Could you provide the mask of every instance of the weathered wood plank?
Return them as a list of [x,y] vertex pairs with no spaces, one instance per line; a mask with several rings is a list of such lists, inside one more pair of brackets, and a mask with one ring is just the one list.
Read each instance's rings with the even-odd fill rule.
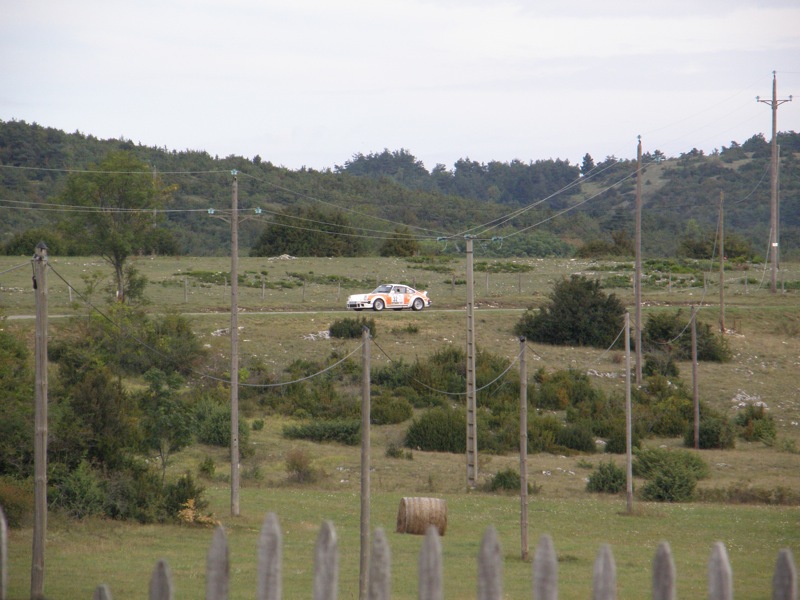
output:
[[214,532],[211,545],[207,556],[206,589],[206,600],[227,600],[228,596],[229,580],[229,551],[226,536],[222,526],[217,526]]
[[652,596],[653,600],[676,600],[676,570],[669,543],[667,542],[661,542],[657,548],[652,567]]
[[603,544],[600,548],[594,564],[593,573],[593,585],[592,600],[616,600],[616,568],[615,563],[611,549],[609,545]]
[[338,547],[337,538],[333,524],[329,521],[323,521],[317,539],[315,549],[313,595],[313,600],[336,600],[338,591]]
[[165,559],[160,559],[156,564],[152,573],[149,585],[149,600],[173,600],[173,588],[172,575],[168,564]]
[[717,542],[713,545],[708,567],[708,594],[709,600],[733,600],[733,595],[732,572],[726,548],[722,542]]
[[502,579],[503,575],[502,568],[502,555],[500,545],[495,528],[491,526],[486,529],[479,551],[478,562],[478,600],[501,600],[503,596],[502,591]]
[[419,560],[418,593],[419,600],[443,600],[442,565],[441,546],[439,534],[435,526],[431,525],[428,529],[422,544]]
[[102,584],[96,588],[92,596],[92,600],[112,600],[111,590],[107,584]]
[[533,600],[557,600],[558,596],[558,563],[552,539],[549,535],[545,534],[541,536],[535,552],[532,569],[533,575]]
[[282,596],[282,536],[278,518],[275,513],[270,512],[265,516],[260,533],[257,548],[258,567],[257,572],[257,591],[256,596],[257,600],[280,600]]
[[796,566],[791,549],[783,549],[779,552],[778,556],[772,582],[773,587],[772,600],[798,600],[798,582]]
[[391,555],[389,545],[383,528],[378,528],[374,531],[371,549],[368,582],[368,600],[389,600],[391,597]]

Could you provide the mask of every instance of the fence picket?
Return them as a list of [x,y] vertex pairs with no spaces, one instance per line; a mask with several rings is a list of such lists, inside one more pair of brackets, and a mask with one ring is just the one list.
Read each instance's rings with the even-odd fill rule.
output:
[[8,528],[5,513],[0,505],[0,600],[8,600],[8,558],[7,554],[8,542]]
[[266,515],[262,525],[257,547],[258,560],[256,600],[280,600],[282,596],[282,536],[278,518],[275,513],[270,512]]
[[732,572],[726,549],[722,542],[716,542],[712,547],[712,551],[708,567],[708,584],[709,600],[733,600]]
[[502,600],[502,554],[495,527],[489,526],[486,531],[481,543],[478,560],[478,600]]
[[676,600],[676,571],[672,555],[670,546],[668,542],[662,542],[658,545],[653,562],[652,573],[652,596],[653,600]]
[[96,588],[92,596],[92,600],[112,600],[111,590],[107,584],[102,584]]
[[329,521],[324,521],[319,532],[315,548],[313,596],[313,600],[336,600],[338,588],[338,549],[336,533],[333,524]]
[[594,564],[593,573],[593,585],[592,600],[615,600],[616,596],[616,568],[612,552],[610,546],[606,544],[602,544],[599,550]]
[[419,557],[418,594],[418,600],[443,600],[442,567],[441,545],[439,535],[435,526],[430,525],[425,535]]
[[374,531],[371,548],[368,581],[368,600],[389,600],[391,596],[391,553],[385,533],[382,528],[378,528]]
[[158,560],[151,576],[149,587],[149,600],[173,600],[173,585],[171,572],[168,564],[165,559]]
[[777,558],[775,571],[772,579],[773,589],[772,600],[798,600],[798,584],[797,573],[793,555],[790,549],[782,549],[779,553]]
[[217,526],[214,532],[210,548],[207,556],[206,591],[206,600],[227,600],[228,596],[229,574],[229,557],[227,540],[224,530],[222,526]]
[[533,573],[533,600],[557,600],[558,596],[558,563],[552,539],[549,535],[545,534],[541,536],[535,552],[533,565],[532,569]]

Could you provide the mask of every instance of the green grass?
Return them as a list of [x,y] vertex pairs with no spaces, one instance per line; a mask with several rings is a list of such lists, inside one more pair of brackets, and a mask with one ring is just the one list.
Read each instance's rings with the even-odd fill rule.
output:
[[[529,480],[542,490],[530,500],[531,554],[541,533],[552,534],[560,562],[561,599],[589,596],[592,565],[600,543],[610,543],[616,558],[620,598],[641,598],[649,589],[650,565],[658,541],[669,540],[676,560],[680,597],[705,597],[706,565],[713,541],[725,541],[731,559],[737,598],[770,598],[770,581],[778,549],[788,547],[800,557],[796,508],[701,504],[659,505],[638,503],[635,517],[623,516],[624,497],[600,498],[585,492],[585,478],[606,456],[600,455],[565,457],[542,454],[529,456]],[[279,433],[290,420],[248,408],[243,418],[265,420],[264,430],[250,432],[254,455],[243,462],[242,471],[259,475],[243,480],[240,518],[230,519],[228,450],[194,446],[178,454],[168,474],[174,477],[211,456],[217,465],[214,480],[204,480],[213,511],[226,527],[231,545],[232,598],[254,597],[256,540],[265,512],[276,511],[284,529],[284,597],[296,599],[310,594],[313,544],[323,518],[334,521],[340,541],[340,598],[356,598],[358,575],[359,448],[285,441]],[[365,282],[400,281],[428,290],[434,307],[419,313],[386,311],[366,315],[375,319],[378,331],[370,360],[374,369],[392,360],[423,359],[446,346],[465,344],[465,286],[451,286],[448,278],[401,259],[300,259],[289,261],[241,258],[239,272],[266,273],[270,282],[298,280],[287,273],[309,274],[305,286],[269,288],[240,287],[240,362],[257,358],[285,379],[285,367],[299,357],[325,363],[333,351],[348,352],[358,346],[357,340],[324,340],[313,336],[343,316],[345,297],[356,290],[337,283],[336,277]],[[739,485],[800,490],[800,454],[784,451],[800,445],[797,375],[800,364],[800,320],[797,291],[776,295],[734,282],[726,286],[726,323],[734,360],[724,364],[699,364],[700,397],[727,415],[732,415],[732,399],[741,391],[761,397],[776,420],[779,442],[773,447],[739,441],[735,450],[702,452],[712,474],[698,486],[709,489]],[[416,567],[421,538],[393,534],[400,497],[434,495],[448,500],[449,522],[444,548],[445,596],[451,599],[476,597],[476,553],[484,530],[491,524],[498,529],[505,556],[505,593],[510,597],[530,597],[530,565],[519,560],[519,503],[515,496],[465,492],[464,456],[412,451],[413,460],[385,458],[385,447],[402,439],[406,424],[372,428],[372,524],[387,529],[393,556],[393,598],[416,598]],[[93,520],[77,523],[50,516],[46,562],[46,591],[49,598],[88,598],[97,584],[108,582],[115,598],[146,598],[149,577],[157,558],[167,557],[175,576],[178,598],[200,597],[203,591],[205,559],[212,531],[184,526],[149,526]],[[481,348],[511,359],[520,347],[511,330],[524,309],[545,302],[555,280],[571,273],[612,278],[621,272],[590,261],[523,259],[531,272],[476,274],[476,340]],[[230,290],[221,285],[189,285],[185,298],[182,271],[230,272],[228,258],[140,259],[137,264],[148,280],[149,311],[173,310],[190,314],[194,329],[210,352],[207,369],[215,374],[228,371],[229,337],[213,334],[229,326]],[[621,352],[530,344],[528,370],[575,368],[594,373],[591,380],[609,391],[623,392]],[[710,280],[709,289],[662,286],[644,290],[644,314],[681,307],[688,317],[689,304],[703,301],[700,320],[717,324],[719,290]],[[0,313],[14,317],[34,314],[29,265],[0,275]],[[28,596],[32,529],[24,528],[10,532],[10,598]],[[75,294],[71,305],[65,283],[52,272],[48,276],[51,339],[70,323],[57,315],[84,315],[89,310]],[[294,487],[288,484],[284,457],[293,446],[306,449],[323,476],[311,487]],[[109,269],[97,258],[50,257],[56,272],[83,291],[82,276],[98,272],[108,281]],[[518,468],[518,457],[480,455],[480,483],[504,468]],[[17,318],[2,324],[33,342],[33,318]],[[22,257],[0,257],[0,271],[29,261]],[[800,264],[784,264],[787,282],[800,279]],[[447,264],[459,280],[465,275],[462,259]],[[632,308],[631,288],[611,290]],[[680,362],[681,378],[691,386],[691,366]],[[679,439],[647,440],[647,444],[679,446]],[[92,300],[102,310],[106,303],[98,292]]]

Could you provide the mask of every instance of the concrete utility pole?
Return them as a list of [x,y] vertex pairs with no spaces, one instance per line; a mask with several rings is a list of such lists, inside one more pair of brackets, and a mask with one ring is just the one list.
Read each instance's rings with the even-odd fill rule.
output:
[[625,317],[625,371],[626,385],[625,400],[626,428],[626,508],[627,514],[633,514],[633,485],[632,462],[632,418],[631,389],[630,350],[630,314],[626,310]]
[[642,300],[641,293],[642,271],[641,240],[642,185],[641,179],[642,155],[642,147],[641,136],[638,136],[637,159],[636,198],[635,221],[635,280],[634,284],[635,300],[635,343],[636,351],[635,374],[637,386],[642,384],[642,319],[641,310]]
[[777,293],[778,247],[778,214],[777,210],[778,200],[778,157],[777,134],[777,109],[781,104],[792,101],[792,95],[787,99],[777,99],[777,84],[776,71],[773,72],[772,100],[764,100],[757,96],[756,100],[770,106],[772,110],[771,169],[771,189],[770,212],[771,217],[770,224],[770,247],[771,279],[770,292]]
[[361,479],[360,552],[359,599],[364,600],[368,594],[368,578],[370,555],[370,481],[371,443],[370,439],[371,401],[370,390],[371,386],[370,359],[370,330],[365,326],[362,331],[362,391],[361,414]]
[[691,305],[691,344],[692,366],[693,394],[694,418],[694,448],[699,450],[700,421],[699,398],[699,392],[697,366],[697,335],[696,320],[697,316],[696,305]]
[[34,444],[34,513],[31,582],[31,599],[44,598],[45,552],[45,545],[47,525],[47,446],[48,424],[48,373],[47,364],[48,294],[46,273],[48,257],[48,249],[44,242],[40,242],[36,247],[33,259],[33,283],[36,301],[35,358],[35,421]]
[[725,260],[724,241],[724,218],[723,214],[724,192],[720,191],[719,208],[719,243],[720,247],[719,254],[720,264],[719,268],[720,306],[720,329],[721,333],[725,334],[725,314],[724,291],[724,264]]
[[466,399],[467,406],[466,421],[467,487],[473,489],[477,486],[478,467],[476,404],[475,344],[474,335],[474,289],[473,266],[473,239],[467,235],[466,243],[467,325],[467,342]]
[[232,200],[231,225],[231,330],[231,365],[230,369],[231,387],[231,516],[239,516],[240,512],[239,491],[240,484],[239,461],[239,425],[238,402],[238,374],[239,368],[238,345],[238,182],[237,171],[233,169]]
[[527,402],[527,375],[525,351],[526,339],[523,335],[520,339],[519,369],[520,373],[520,436],[519,440],[520,446],[520,493],[521,557],[523,561],[527,561],[529,552],[528,535],[528,490],[527,467],[527,423],[528,419]]

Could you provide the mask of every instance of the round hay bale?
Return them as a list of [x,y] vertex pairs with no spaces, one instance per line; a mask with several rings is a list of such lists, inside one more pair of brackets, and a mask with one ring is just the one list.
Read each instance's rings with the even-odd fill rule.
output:
[[401,499],[398,512],[396,532],[401,533],[424,535],[431,525],[435,526],[440,536],[444,536],[447,526],[447,508],[446,501],[442,499],[419,497],[405,497]]

